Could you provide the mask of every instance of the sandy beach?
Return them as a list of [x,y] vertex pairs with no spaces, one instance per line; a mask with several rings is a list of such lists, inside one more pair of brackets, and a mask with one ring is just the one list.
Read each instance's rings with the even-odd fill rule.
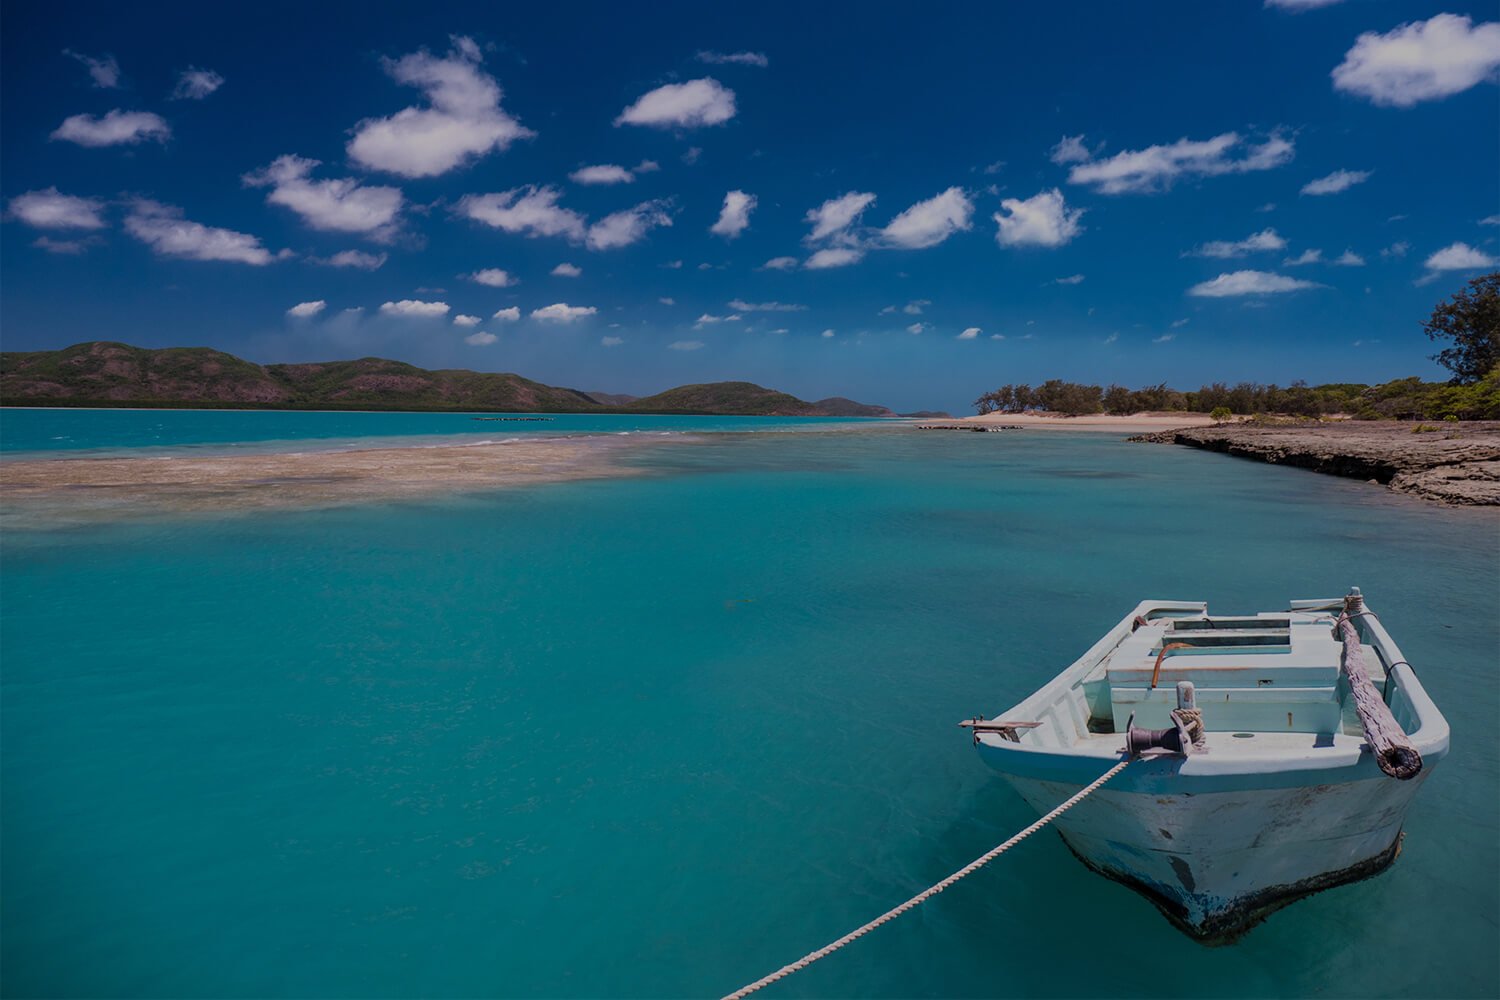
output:
[[1078,431],[1136,434],[1154,432],[1179,428],[1211,426],[1214,422],[1207,414],[1150,412],[1127,415],[1096,414],[1070,417],[1058,414],[1021,413],[996,413],[943,420],[924,420],[917,422],[924,427],[991,425],[1017,426],[1030,430]]

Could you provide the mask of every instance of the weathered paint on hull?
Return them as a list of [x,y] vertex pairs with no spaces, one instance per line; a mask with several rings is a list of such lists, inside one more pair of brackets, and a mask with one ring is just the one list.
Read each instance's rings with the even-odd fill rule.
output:
[[[1179,794],[1100,790],[1055,822],[1068,847],[1090,867],[1145,894],[1182,930],[1203,940],[1231,938],[1296,898],[1375,874],[1389,865],[1397,854],[1407,808],[1427,772],[1410,782],[1379,778],[1336,784]],[[1007,779],[1038,812],[1046,812],[1078,790],[1074,785],[1006,775]]]

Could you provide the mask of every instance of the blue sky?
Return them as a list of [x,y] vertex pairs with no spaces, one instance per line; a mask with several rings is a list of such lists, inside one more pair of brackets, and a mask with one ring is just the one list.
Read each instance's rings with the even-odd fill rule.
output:
[[24,351],[105,338],[147,346],[208,345],[263,362],[382,355],[429,366],[518,372],[553,384],[641,394],[692,381],[747,378],[810,398],[839,394],[895,406],[959,409],[994,385],[1051,378],[1193,387],[1207,380],[1364,381],[1439,373],[1419,325],[1434,305],[1500,257],[1500,32],[1493,5],[1346,0],[1145,4],[699,5],[402,5],[6,4],[0,72],[0,177],[3,346]]

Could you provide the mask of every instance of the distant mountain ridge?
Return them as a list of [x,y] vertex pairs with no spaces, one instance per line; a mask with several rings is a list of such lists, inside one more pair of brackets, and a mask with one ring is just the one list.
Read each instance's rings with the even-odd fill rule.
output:
[[54,351],[0,352],[0,404],[9,405],[435,410],[537,412],[646,412],[797,416],[891,416],[891,410],[836,397],[814,403],[748,382],[722,382],[682,386],[643,398],[549,386],[512,373],[485,373],[459,369],[429,370],[401,362],[373,357],[346,361],[260,365],[211,348],[147,349],[97,340]]

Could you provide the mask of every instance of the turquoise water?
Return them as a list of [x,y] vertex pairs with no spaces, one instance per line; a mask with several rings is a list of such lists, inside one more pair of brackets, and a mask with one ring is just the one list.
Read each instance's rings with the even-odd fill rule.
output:
[[[290,446],[334,447],[424,443],[458,443],[537,435],[715,432],[814,429],[871,422],[855,418],[669,416],[600,414],[489,414],[501,420],[476,420],[485,414],[311,411],[78,410],[33,408],[0,408],[0,456],[34,458],[40,453],[57,452],[71,458],[87,454],[227,453],[284,449]],[[536,420],[514,419],[522,416],[542,417]]]
[[3,984],[6,995],[255,996],[710,996],[731,990],[842,934],[964,864],[1035,818],[980,762],[956,721],[1007,707],[1057,672],[1143,597],[1205,598],[1219,611],[1267,609],[1361,585],[1453,725],[1453,751],[1419,793],[1401,859],[1383,876],[1300,901],[1231,946],[1208,950],[1181,936],[1135,893],[1085,871],[1054,835],[1041,835],[922,907],[763,996],[1494,996],[1500,992],[1500,760],[1494,730],[1500,715],[1500,522],[1490,513],[1427,506],[1366,485],[1180,449],[1065,433],[921,434],[889,429],[867,433],[729,434],[634,455],[655,475],[470,494],[431,502],[128,523],[5,537],[0,578]]

